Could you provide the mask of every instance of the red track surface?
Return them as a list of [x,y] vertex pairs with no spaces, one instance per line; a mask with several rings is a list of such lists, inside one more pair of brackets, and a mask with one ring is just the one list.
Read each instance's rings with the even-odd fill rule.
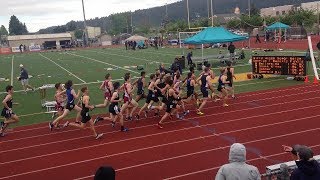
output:
[[166,123],[165,127],[162,131],[154,127],[157,121],[153,118],[144,119],[138,122],[129,122],[125,124],[132,129],[127,133],[123,133],[113,130],[107,122],[103,122],[96,127],[97,131],[106,133],[102,140],[94,140],[89,130],[79,130],[70,128],[60,131],[49,132],[47,124],[42,124],[16,128],[5,137],[0,139],[0,179],[45,179],[49,180],[64,179],[92,179],[97,168],[102,165],[111,165],[117,170],[117,180],[133,179],[137,180],[180,179],[192,180],[197,179],[212,179],[220,166],[227,163],[229,147],[233,141],[244,143],[248,149],[247,161],[258,167],[262,174],[265,170],[265,166],[291,160],[290,155],[283,153],[281,145],[286,144],[292,145],[298,143],[313,147],[316,155],[320,153],[320,145],[318,139],[320,139],[320,90],[319,86],[298,86],[289,88],[256,92],[252,93],[240,94],[238,99],[230,101],[228,108],[222,108],[220,103],[209,103],[204,111],[206,115],[199,117],[193,112],[183,121],[172,120]]

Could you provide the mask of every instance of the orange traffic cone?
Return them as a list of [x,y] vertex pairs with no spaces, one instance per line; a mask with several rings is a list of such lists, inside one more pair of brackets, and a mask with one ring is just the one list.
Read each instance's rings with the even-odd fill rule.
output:
[[319,84],[318,80],[315,76],[314,78],[314,80],[313,84]]
[[309,83],[309,79],[307,75],[305,78],[305,82],[304,80],[305,83]]

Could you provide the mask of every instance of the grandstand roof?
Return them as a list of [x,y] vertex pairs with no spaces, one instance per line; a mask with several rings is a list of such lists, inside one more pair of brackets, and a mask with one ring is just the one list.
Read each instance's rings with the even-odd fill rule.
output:
[[47,39],[64,38],[71,38],[71,34],[69,33],[60,33],[56,34],[43,34],[27,35],[22,35],[8,36],[8,41],[12,41],[25,40],[42,39]]

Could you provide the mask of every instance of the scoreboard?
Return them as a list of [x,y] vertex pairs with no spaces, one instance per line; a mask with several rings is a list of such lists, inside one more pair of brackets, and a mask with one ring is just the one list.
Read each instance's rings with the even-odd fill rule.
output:
[[252,70],[253,74],[267,74],[286,75],[305,76],[306,74],[306,63],[305,56],[252,56]]

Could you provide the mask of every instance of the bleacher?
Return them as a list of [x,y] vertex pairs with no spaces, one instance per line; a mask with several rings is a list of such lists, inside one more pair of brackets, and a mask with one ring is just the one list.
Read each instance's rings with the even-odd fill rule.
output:
[[[280,163],[282,164],[277,164],[269,166],[266,167],[266,173],[261,175],[263,176],[261,177],[265,177],[269,180],[271,180],[273,176],[274,176],[283,172],[283,168],[284,166],[286,170],[291,171],[292,171],[297,168],[295,161],[288,161],[290,162]],[[320,155],[316,156],[314,156],[314,158],[319,164],[320,162]]]

